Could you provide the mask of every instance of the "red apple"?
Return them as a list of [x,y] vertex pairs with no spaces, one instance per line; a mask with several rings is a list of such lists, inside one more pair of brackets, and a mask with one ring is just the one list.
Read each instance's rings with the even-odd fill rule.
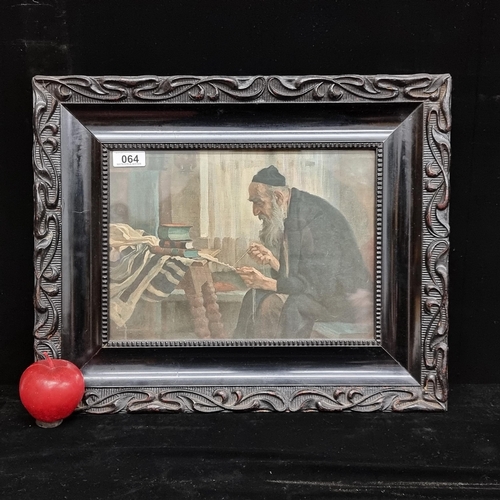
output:
[[37,420],[37,424],[43,427],[53,427],[59,425],[63,419],[73,412],[83,397],[85,386],[83,375],[76,365],[66,360],[58,359],[52,359],[44,352],[45,359],[34,363],[27,368],[21,376],[19,389],[21,402],[30,414]]

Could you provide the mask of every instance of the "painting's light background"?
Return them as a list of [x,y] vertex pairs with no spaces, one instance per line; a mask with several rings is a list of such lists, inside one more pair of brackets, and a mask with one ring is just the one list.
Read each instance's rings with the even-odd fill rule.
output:
[[[110,217],[112,222],[125,222],[136,229],[142,229],[150,234],[156,234],[159,224],[172,222],[192,225],[191,236],[197,249],[218,250],[218,260],[231,264],[258,266],[247,256],[240,260],[251,242],[257,241],[261,222],[252,214],[252,206],[248,199],[248,188],[253,176],[261,169],[273,164],[286,177],[287,185],[323,197],[342,212],[351,226],[368,269],[373,273],[375,213],[375,151],[364,149],[311,150],[238,150],[171,151],[150,151],[146,153],[146,168],[110,168]],[[189,313],[178,311],[182,305],[177,297],[174,305],[147,304],[138,308],[136,318],[131,318],[129,327],[119,331],[111,326],[111,335],[114,340],[129,338],[192,338]],[[223,305],[227,297],[219,294],[224,323],[230,330],[236,321],[243,292],[236,293],[230,305]],[[211,270],[222,275],[224,280],[234,281],[234,273],[221,266],[210,264]],[[174,324],[166,325],[174,317]]]

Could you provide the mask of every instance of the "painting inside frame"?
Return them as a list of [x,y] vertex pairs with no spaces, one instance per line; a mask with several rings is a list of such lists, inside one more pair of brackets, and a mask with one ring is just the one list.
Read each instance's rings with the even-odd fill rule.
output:
[[374,149],[343,148],[339,149],[253,149],[174,151],[150,150],[142,153],[140,166],[134,165],[139,159],[137,152],[113,151],[109,177],[109,340],[114,342],[134,340],[161,341],[208,339],[255,340],[285,339],[374,340],[374,286],[376,153]]

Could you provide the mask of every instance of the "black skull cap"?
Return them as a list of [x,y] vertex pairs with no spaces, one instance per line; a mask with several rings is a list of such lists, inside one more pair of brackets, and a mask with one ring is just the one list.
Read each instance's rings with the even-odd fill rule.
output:
[[272,186],[286,186],[286,179],[278,170],[273,164],[261,170],[253,176],[252,182],[260,183]]

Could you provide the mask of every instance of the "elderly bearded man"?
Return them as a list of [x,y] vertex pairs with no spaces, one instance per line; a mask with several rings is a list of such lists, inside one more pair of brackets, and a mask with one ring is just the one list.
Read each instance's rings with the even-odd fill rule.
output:
[[344,216],[325,200],[295,188],[287,188],[285,177],[272,165],[255,174],[249,187],[249,200],[253,205],[253,214],[263,222],[260,237],[262,244],[253,243],[247,251],[257,263],[271,265],[271,277],[267,277],[251,266],[236,269],[249,289],[243,300],[237,325],[234,334],[234,338],[309,338],[315,321],[354,323],[359,316],[358,306],[366,308],[367,298],[371,297],[371,278],[366,268],[352,231]]

